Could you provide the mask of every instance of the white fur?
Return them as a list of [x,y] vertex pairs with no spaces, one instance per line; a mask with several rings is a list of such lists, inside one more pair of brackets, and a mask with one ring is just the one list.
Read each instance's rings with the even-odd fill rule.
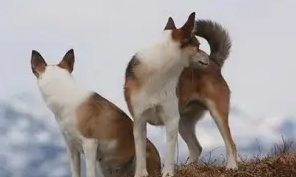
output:
[[[165,31],[159,41],[144,49],[138,52],[136,56],[140,61],[141,65],[143,65],[151,71],[149,75],[143,80],[140,82],[144,82],[140,89],[136,93],[131,96],[131,101],[133,106],[134,116],[134,132],[136,155],[136,170],[135,177],[147,176],[146,161],[145,159],[146,155],[146,122],[148,121],[157,122],[159,118],[163,121],[166,128],[166,140],[164,168],[162,172],[164,177],[168,174],[171,177],[174,173],[174,162],[175,152],[179,122],[180,118],[178,110],[178,101],[175,90],[177,85],[178,79],[184,67],[189,65],[189,62],[193,54],[187,53],[179,49],[179,43],[172,40],[171,31]],[[160,106],[164,109],[159,115],[155,115],[154,110],[155,106]],[[200,59],[204,60],[205,56],[200,54],[194,54],[196,61],[196,55],[200,55]]]
[[95,172],[97,152],[98,147],[100,144],[98,140],[85,138],[78,130],[76,124],[76,115],[75,113],[78,106],[89,97],[92,92],[87,91],[74,82],[74,81],[70,74],[65,70],[57,66],[47,66],[44,72],[39,76],[38,81],[38,85],[41,92],[44,100],[48,107],[54,114],[57,121],[58,122],[66,143],[67,150],[70,160],[70,165],[72,177],[80,177],[80,153],[85,153],[86,163],[87,177],[96,177]]

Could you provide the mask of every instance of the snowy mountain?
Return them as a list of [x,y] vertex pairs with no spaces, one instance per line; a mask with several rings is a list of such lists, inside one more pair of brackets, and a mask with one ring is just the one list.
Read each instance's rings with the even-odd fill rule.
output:
[[[70,173],[68,161],[64,146],[64,143],[52,113],[46,107],[40,98],[24,94],[12,100],[4,100],[0,101],[0,140],[1,144],[0,149],[0,177],[69,177]],[[296,136],[296,122],[295,118],[290,116],[284,117],[254,117],[250,115],[243,109],[235,105],[231,107],[230,121],[230,125],[234,139],[237,145],[239,154],[249,156],[268,152],[272,144],[276,142],[280,142],[282,134],[287,139],[291,139]],[[203,155],[207,156],[210,150],[217,148],[212,154],[218,156],[225,153],[224,143],[213,120],[207,115],[200,121],[196,127],[198,137],[204,149]],[[164,154],[165,135],[164,129],[149,126],[148,134],[159,150],[162,158]],[[179,137],[178,150],[178,162],[184,162],[188,154],[184,141]]]
[[16,100],[11,103],[0,102],[0,133],[1,131],[0,140],[3,146],[0,146],[0,163],[3,164],[0,168],[0,177],[39,177],[44,176],[63,177],[69,175],[67,160],[64,148],[64,144],[62,140],[56,125],[50,112],[45,109],[42,109],[43,106],[31,103],[29,106],[25,102]]

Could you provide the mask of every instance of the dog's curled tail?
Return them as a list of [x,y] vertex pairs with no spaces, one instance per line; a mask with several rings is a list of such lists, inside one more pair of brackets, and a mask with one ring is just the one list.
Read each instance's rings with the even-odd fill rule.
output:
[[214,60],[215,63],[219,65],[221,69],[230,52],[231,46],[231,40],[228,33],[226,29],[222,27],[219,23],[209,20],[196,20],[195,23],[194,34],[205,39],[206,39],[209,44],[211,52],[210,57],[210,59]]

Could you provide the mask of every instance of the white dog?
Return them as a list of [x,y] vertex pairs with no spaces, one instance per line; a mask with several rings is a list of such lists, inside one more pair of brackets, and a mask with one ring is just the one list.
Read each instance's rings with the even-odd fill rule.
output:
[[194,27],[195,19],[195,13],[191,13],[186,23],[181,28],[177,29],[172,18],[170,17],[159,40],[145,48],[137,52],[130,61],[126,69],[124,92],[126,102],[134,120],[134,132],[136,155],[136,168],[135,177],[147,176],[146,161],[145,162],[146,151],[145,147],[146,141],[146,122],[155,125],[164,125],[166,128],[166,143],[164,167],[162,171],[163,176],[167,175],[172,176],[174,173],[174,161],[179,121],[180,117],[178,107],[178,100],[176,94],[176,88],[179,77],[183,69],[191,63],[196,64],[203,67],[207,67],[209,63],[209,59],[207,54],[199,49],[199,42],[192,32]]

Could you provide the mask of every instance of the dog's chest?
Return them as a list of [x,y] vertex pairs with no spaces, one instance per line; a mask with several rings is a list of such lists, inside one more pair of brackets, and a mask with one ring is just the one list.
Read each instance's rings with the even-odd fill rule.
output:
[[164,82],[155,82],[150,84],[150,87],[147,87],[143,89],[143,92],[147,94],[145,95],[151,99],[147,99],[152,103],[150,104],[161,103],[169,99],[174,99],[176,96],[176,89],[175,89],[177,82],[177,80],[173,79],[171,79]]
[[166,73],[156,74],[152,77],[149,78],[146,82],[141,88],[139,92],[135,95],[135,99],[138,103],[135,105],[143,106],[148,108],[153,107],[157,105],[161,105],[164,102],[171,101],[169,100],[177,99],[176,92],[176,88],[178,81],[179,76],[181,72],[181,69],[177,70],[176,70]]

